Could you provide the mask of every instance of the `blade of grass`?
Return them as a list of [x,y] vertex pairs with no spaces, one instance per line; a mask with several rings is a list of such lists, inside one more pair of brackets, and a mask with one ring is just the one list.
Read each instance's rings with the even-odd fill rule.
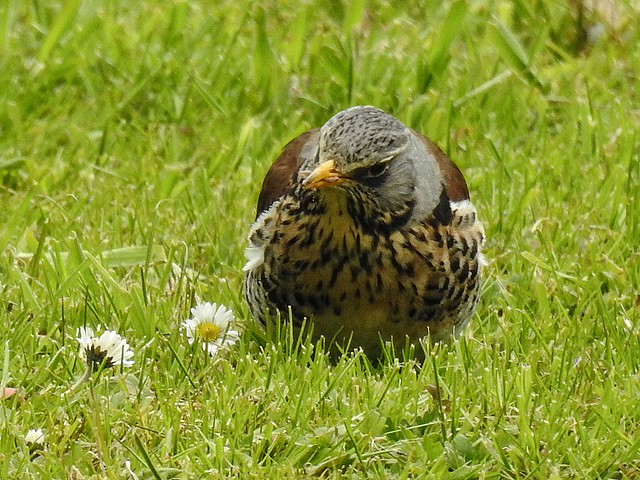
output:
[[25,220],[27,210],[32,206],[31,201],[36,193],[36,189],[32,188],[23,199],[19,207],[6,224],[5,229],[0,238],[0,252],[4,251],[4,250],[8,244],[10,237],[15,234],[15,230],[20,221]]
[[138,435],[134,435],[134,439],[143,458],[145,463],[151,472],[154,477],[158,480],[162,480],[162,478],[152,462],[150,457],[146,449],[139,438]]
[[121,267],[143,266],[147,264],[149,265],[157,263],[162,263],[166,262],[165,248],[161,245],[145,245],[141,246],[130,246],[113,249],[105,251],[100,254],[103,263],[106,268]]
[[506,70],[468,92],[464,95],[458,99],[453,102],[453,107],[457,108],[464,103],[472,98],[481,94],[489,90],[503,81],[509,78],[513,74],[513,70]]
[[435,40],[429,50],[430,54],[422,62],[418,69],[417,85],[419,93],[425,93],[429,88],[443,73],[450,62],[451,56],[449,52],[452,44],[459,34],[463,26],[468,9],[467,1],[459,0],[452,3],[444,22],[435,34]]
[[531,61],[518,38],[507,26],[495,17],[494,20],[489,24],[488,33],[492,42],[501,54],[503,58],[510,66],[523,75],[526,80],[541,90],[545,89],[544,85],[537,75],[533,71],[531,65]]
[[63,35],[70,27],[77,13],[81,0],[67,0],[62,7],[53,24],[46,36],[37,56],[40,61],[46,61],[49,57],[54,47],[56,46]]

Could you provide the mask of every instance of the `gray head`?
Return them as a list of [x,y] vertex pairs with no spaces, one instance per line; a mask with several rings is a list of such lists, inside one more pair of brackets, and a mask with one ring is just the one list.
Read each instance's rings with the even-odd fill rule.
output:
[[433,211],[439,203],[443,189],[442,178],[435,160],[425,149],[413,131],[396,118],[377,108],[370,106],[355,106],[340,112],[333,116],[321,127],[318,148],[318,165],[304,181],[305,187],[313,190],[319,189],[326,201],[337,195],[345,200],[353,219],[380,228],[392,228],[406,223],[412,219],[421,219]]
[[410,135],[410,130],[400,121],[382,110],[372,106],[354,106],[338,113],[329,119],[322,127],[320,133],[319,145],[320,155],[324,157],[333,159],[338,169],[342,168],[349,170],[381,161],[388,160],[407,148]]

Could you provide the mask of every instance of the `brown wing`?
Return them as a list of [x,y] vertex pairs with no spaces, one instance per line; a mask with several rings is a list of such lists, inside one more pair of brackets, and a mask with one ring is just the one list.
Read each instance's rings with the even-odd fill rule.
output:
[[451,201],[459,201],[469,199],[469,191],[465,180],[461,172],[456,164],[431,140],[418,132],[412,130],[415,135],[423,142],[426,148],[434,157],[437,161],[444,179],[445,188],[447,195]]
[[265,210],[269,208],[273,203],[292,189],[297,179],[298,172],[303,161],[310,155],[315,155],[320,129],[314,129],[303,133],[288,143],[284,148],[282,152],[272,165],[266,174],[258,200],[256,218]]

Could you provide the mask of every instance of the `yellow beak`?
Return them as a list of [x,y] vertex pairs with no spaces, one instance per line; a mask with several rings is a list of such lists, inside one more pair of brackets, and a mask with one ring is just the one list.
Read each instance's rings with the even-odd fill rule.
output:
[[303,182],[303,185],[307,188],[316,188],[331,185],[338,185],[350,179],[350,177],[343,175],[336,170],[333,160],[329,160],[324,162],[314,169],[306,178]]

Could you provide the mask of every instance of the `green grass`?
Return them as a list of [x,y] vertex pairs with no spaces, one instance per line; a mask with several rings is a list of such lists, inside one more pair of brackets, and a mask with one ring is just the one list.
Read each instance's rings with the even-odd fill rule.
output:
[[[637,2],[619,1],[615,22],[601,12],[577,9],[581,2],[541,1],[413,2],[268,1],[79,1],[29,2],[6,0],[0,6],[0,386],[16,387],[19,393],[0,401],[0,478],[135,478],[217,478],[556,478],[640,478],[640,98]],[[244,242],[263,175],[286,141],[352,104],[375,104],[431,137],[451,155],[464,171],[487,232],[486,256],[490,259],[481,303],[469,329],[459,341],[432,349],[421,367],[392,362],[375,368],[359,355],[345,356],[334,365],[304,339],[262,345],[248,332],[229,353],[213,358],[187,342],[180,324],[197,301],[220,302],[234,309],[241,327],[252,323],[240,292]],[[62,395],[85,371],[77,354],[76,328],[84,324],[118,330],[136,350],[132,369],[101,374],[72,395]],[[33,459],[23,437],[30,428],[44,429],[45,449]],[[602,37],[589,42],[585,32],[594,25],[604,27]]]

